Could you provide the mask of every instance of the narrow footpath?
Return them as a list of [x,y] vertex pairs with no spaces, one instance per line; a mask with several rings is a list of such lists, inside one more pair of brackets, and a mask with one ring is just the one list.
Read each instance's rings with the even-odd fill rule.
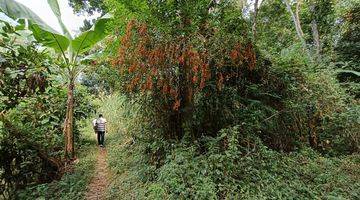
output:
[[85,199],[90,200],[102,200],[106,199],[106,191],[108,184],[108,168],[106,159],[107,155],[107,152],[105,148],[99,148],[99,151],[97,157],[97,163],[96,163],[94,175],[90,182],[88,186],[88,190],[85,196]]

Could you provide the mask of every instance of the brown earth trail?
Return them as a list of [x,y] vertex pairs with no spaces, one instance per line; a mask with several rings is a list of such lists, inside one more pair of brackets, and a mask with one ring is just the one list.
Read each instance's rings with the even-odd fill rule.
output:
[[94,176],[92,178],[88,187],[88,190],[85,196],[85,200],[102,200],[106,199],[106,190],[108,186],[108,168],[106,159],[107,153],[106,149],[101,147],[97,156],[97,162],[95,168]]

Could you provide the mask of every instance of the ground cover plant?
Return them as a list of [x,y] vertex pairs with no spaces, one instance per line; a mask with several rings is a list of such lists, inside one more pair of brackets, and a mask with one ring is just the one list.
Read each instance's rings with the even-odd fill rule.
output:
[[30,186],[18,191],[17,198],[22,199],[36,199],[40,198],[51,199],[68,199],[83,198],[85,193],[86,193],[87,187],[94,172],[97,149],[93,147],[95,146],[95,142],[93,139],[94,136],[91,125],[85,120],[80,123],[86,123],[81,130],[84,133],[81,137],[81,141],[79,149],[81,158],[75,166],[71,166],[67,168],[64,174],[60,180],[56,180],[49,183],[38,184]]

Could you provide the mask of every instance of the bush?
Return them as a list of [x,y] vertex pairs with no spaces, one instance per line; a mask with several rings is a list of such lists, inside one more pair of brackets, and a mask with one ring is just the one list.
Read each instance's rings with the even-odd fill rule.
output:
[[[121,183],[126,185],[136,182],[140,187],[133,189],[125,188],[139,198],[200,199],[254,199],[277,198],[284,199],[301,198],[305,199],[341,197],[356,198],[359,185],[351,185],[358,178],[346,170],[335,171],[345,165],[358,165],[357,157],[348,156],[358,151],[358,124],[359,117],[358,104],[338,83],[335,62],[325,54],[314,59],[308,55],[303,45],[295,42],[291,21],[282,2],[269,3],[262,9],[271,9],[271,18],[263,12],[265,28],[270,30],[259,34],[259,40],[266,40],[271,51],[267,58],[263,48],[256,47],[248,35],[249,25],[235,5],[227,1],[205,5],[205,1],[168,3],[159,2],[143,3],[139,10],[131,10],[138,2],[133,4],[122,1],[112,2],[119,7],[118,12],[123,11],[131,12],[136,19],[130,20],[123,35],[118,39],[120,45],[113,59],[113,66],[118,69],[122,84],[121,92],[127,96],[122,106],[124,128],[131,143],[117,152],[123,158],[133,154],[133,159],[124,159],[125,164],[114,158],[113,168],[119,168],[118,174],[130,177]],[[325,12],[330,21],[334,15],[331,5],[320,2],[317,8]],[[266,35],[274,34],[273,29],[284,36],[268,39]],[[323,22],[320,30],[329,30],[329,22]],[[271,20],[279,17],[283,20],[274,26]],[[349,155],[340,159],[325,156],[339,155]],[[324,38],[325,48],[331,45],[328,38]],[[141,11],[146,18],[136,16]],[[349,185],[343,181],[347,178],[351,179]]]
[[[41,198],[48,199],[57,199],[55,200],[64,199],[62,200],[71,199],[82,199],[85,195],[86,190],[89,183],[93,175],[95,167],[96,159],[96,153],[97,149],[92,147],[96,144],[94,140],[89,140],[93,134],[91,125],[86,121],[87,124],[86,129],[87,133],[82,140],[91,143],[89,144],[84,144],[80,150],[79,155],[80,158],[78,163],[74,164],[61,178],[60,180],[53,180],[52,182],[35,185],[31,185],[22,190],[17,191],[17,199],[37,199]],[[85,133],[85,128],[81,130]]]
[[[166,142],[164,151],[169,152],[159,168],[151,167],[151,159],[142,153],[147,144],[140,141],[131,144],[123,137],[128,133],[119,133],[113,139],[112,144],[117,146],[111,146],[112,152],[109,161],[113,169],[118,169],[116,178],[111,190],[111,197],[115,198],[127,194],[138,199],[230,199],[299,198],[306,199],[339,197],[352,199],[359,197],[358,171],[360,163],[358,155],[337,158],[325,157],[310,148],[304,148],[297,152],[283,153],[272,150],[263,145],[260,139],[252,134],[244,132],[241,127],[237,126],[220,130],[217,137],[208,137],[194,143],[183,141],[179,143],[170,143]],[[147,174],[152,174],[151,179]],[[142,173],[145,169],[146,174]]]
[[[14,198],[17,191],[31,185],[48,182],[61,177],[63,162],[61,158],[63,154],[63,142],[62,125],[65,117],[66,99],[66,91],[58,81],[53,78],[56,73],[52,66],[54,63],[45,52],[38,50],[35,43],[25,44],[19,44],[5,37],[1,44],[1,53],[0,86],[1,102],[0,107],[2,111],[0,115],[0,191],[4,194],[6,198]],[[96,108],[90,103],[91,97],[84,89],[79,88],[75,93],[76,102],[77,106],[74,112],[77,120],[85,118]],[[78,143],[80,125],[75,122],[74,132]]]

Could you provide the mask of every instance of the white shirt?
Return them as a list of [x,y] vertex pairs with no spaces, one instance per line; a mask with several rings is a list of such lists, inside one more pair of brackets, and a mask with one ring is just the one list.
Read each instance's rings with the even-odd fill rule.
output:
[[106,124],[107,122],[105,118],[101,117],[97,119],[96,122],[97,127],[97,131],[106,131]]

